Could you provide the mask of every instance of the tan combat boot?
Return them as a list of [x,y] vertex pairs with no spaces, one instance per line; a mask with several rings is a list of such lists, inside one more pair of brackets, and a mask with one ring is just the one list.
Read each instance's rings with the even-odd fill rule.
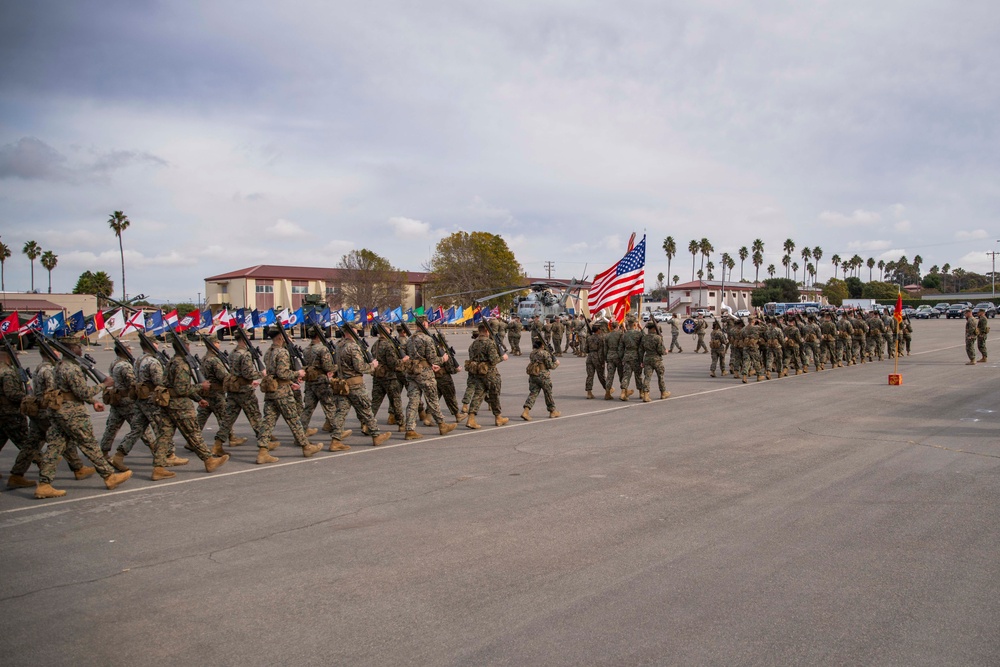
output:
[[457,423],[454,424],[442,422],[438,426],[440,435],[445,435],[457,428]]
[[592,391],[590,390],[588,390],[586,394],[586,398],[589,399],[594,399],[594,396]]
[[124,472],[117,472],[110,475],[104,480],[107,490],[112,490],[127,481],[132,475],[132,471],[128,471]]
[[765,379],[767,380],[771,380],[772,378],[770,372],[766,372],[765,375]]
[[218,457],[211,457],[204,460],[205,470],[209,473],[213,472],[227,462],[230,458],[228,454]]
[[522,412],[520,416],[522,420],[527,421],[531,421],[530,410],[529,408],[525,407]]
[[259,465],[274,463],[280,459],[271,455],[266,447],[258,448],[258,454],[255,463]]
[[342,441],[347,438],[353,434],[353,429],[346,429],[341,432],[339,436],[333,436],[333,439],[336,440]]
[[763,381],[765,379],[764,376],[760,375],[757,375],[756,381],[759,382]]
[[345,451],[350,450],[350,446],[336,439],[332,439],[328,448],[329,451]]
[[176,456],[176,453],[167,458],[166,465],[169,467],[185,465],[190,461],[188,459]]
[[651,402],[651,397],[650,399],[649,393],[644,391],[641,395],[642,402],[646,403]]
[[626,395],[627,398],[631,397],[634,393],[634,390],[627,390]]
[[495,417],[495,425],[499,427],[504,425],[508,423],[509,419],[505,417],[499,415]]
[[322,445],[310,443],[303,447],[303,457],[309,458],[319,451],[322,451],[323,447]]
[[125,454],[119,451],[115,453],[110,462],[111,464],[117,471],[122,472],[127,471],[129,468],[124,464]]
[[672,392],[666,391],[662,392],[661,391],[660,398],[662,400],[664,400],[670,397],[671,393]]
[[715,372],[710,372],[710,377],[715,378],[716,376]]
[[465,413],[460,412],[455,415],[455,423],[458,424],[464,422],[468,417],[469,416]]
[[281,445],[280,441],[273,439],[268,443],[267,448],[270,452],[277,448]]
[[620,399],[622,401],[627,401],[629,396],[628,392],[624,389],[621,390]]
[[305,432],[306,437],[310,437],[318,433],[319,432],[317,428],[312,427],[306,429]]
[[37,499],[46,499],[62,497],[66,495],[66,491],[53,488],[50,484],[42,483],[37,485],[34,496]]
[[423,438],[422,434],[412,430],[406,430],[404,437],[405,440],[414,440]]
[[229,440],[229,446],[234,447],[239,446],[245,444],[248,438],[242,437],[231,436]]
[[394,414],[390,413],[388,416],[387,424],[390,425],[397,425],[397,421]]
[[481,427],[476,420],[476,414],[470,414],[466,423],[466,427],[470,429],[480,429]]
[[605,392],[604,400],[612,400],[612,392],[611,388],[607,388]]
[[[6,485],[8,489],[21,488],[29,488],[36,487],[36,482],[27,479],[22,475],[11,475],[8,480]],[[93,468],[89,469],[93,472],[97,471]],[[78,479],[82,479],[80,476]],[[64,493],[60,495],[64,495]]]
[[165,479],[171,478],[176,476],[176,473],[172,471],[165,467],[159,466],[155,466],[152,472],[151,479],[153,481],[159,481]]
[[385,443],[391,436],[391,432],[388,431],[384,432],[380,432],[379,434],[372,436],[372,442],[373,446],[378,446]]
[[367,436],[371,435],[369,430],[367,426],[366,425],[362,425],[360,430],[362,434]]
[[549,417],[552,418],[557,418],[561,416],[560,412],[556,410],[552,410],[551,412],[550,410]]
[[215,439],[211,452],[213,456],[217,456],[220,457],[226,455],[226,453],[223,447],[223,442],[219,439]]
[[748,381],[748,379],[746,375],[741,375],[741,379],[742,383],[747,383]]
[[460,410],[460,414],[462,414],[466,416],[467,419],[469,412],[469,408],[468,404],[463,404]]
[[328,420],[323,423],[322,430],[325,432],[330,432],[332,431],[332,427],[329,421]]
[[803,373],[802,369],[796,369],[795,374],[797,376],[803,374]]
[[96,473],[96,468],[92,467],[85,466],[78,470],[74,471],[75,479],[79,480],[83,480]]

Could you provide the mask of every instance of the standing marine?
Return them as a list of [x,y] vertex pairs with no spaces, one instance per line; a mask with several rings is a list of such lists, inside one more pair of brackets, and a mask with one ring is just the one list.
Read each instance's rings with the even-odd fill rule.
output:
[[525,401],[521,417],[524,421],[531,421],[530,412],[540,392],[544,394],[544,399],[550,418],[557,418],[561,414],[557,411],[552,392],[551,370],[559,366],[559,362],[540,342],[536,342],[529,356],[529,362],[526,369],[529,382],[529,394]]

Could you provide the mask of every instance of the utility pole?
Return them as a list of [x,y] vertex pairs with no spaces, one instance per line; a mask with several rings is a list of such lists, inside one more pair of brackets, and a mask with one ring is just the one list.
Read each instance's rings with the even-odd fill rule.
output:
[[550,279],[552,278],[552,270],[554,267],[554,263],[551,261],[546,261],[545,264],[545,268],[547,272],[547,278]]
[[[991,283],[992,287],[992,297],[995,298],[996,297],[995,286],[995,277],[996,273],[995,264],[995,258],[999,251],[993,251],[986,254],[991,255],[992,261]],[[996,242],[1000,243],[1000,239]]]

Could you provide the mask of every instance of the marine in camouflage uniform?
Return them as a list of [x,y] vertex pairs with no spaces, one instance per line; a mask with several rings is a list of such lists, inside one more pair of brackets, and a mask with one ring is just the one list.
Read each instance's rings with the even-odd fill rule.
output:
[[669,352],[673,352],[676,347],[678,353],[683,351],[679,344],[680,325],[679,316],[675,314],[670,320],[671,334],[671,343],[669,348]]
[[641,357],[644,375],[643,382],[642,398],[643,402],[651,402],[650,391],[653,374],[656,373],[661,400],[668,398],[671,394],[666,389],[664,375],[663,356],[666,352],[659,329],[654,321],[650,321],[646,326],[646,332],[641,339]]
[[758,381],[763,380],[763,364],[760,351],[760,345],[763,339],[764,327],[758,318],[745,327],[741,337],[743,344],[743,365],[741,371],[741,380],[746,384],[748,375],[756,375]]
[[972,310],[965,310],[964,314],[966,318],[965,337],[965,343],[966,353],[969,359],[968,365],[973,365],[976,363],[975,358],[975,347],[978,337],[978,320],[972,314]]
[[[300,417],[300,423],[307,437],[317,432],[308,426],[317,405],[321,406],[327,422],[335,424],[339,402],[332,389],[330,379],[336,370],[334,358],[324,341],[322,328],[311,324],[306,333],[312,341],[303,353],[304,361],[305,383],[303,411]],[[329,451],[345,451],[351,448],[341,441],[352,432],[340,430],[333,432],[329,447]],[[265,450],[259,449],[259,455],[266,459]]]
[[712,326],[712,331],[709,346],[712,358],[710,369],[710,377],[715,378],[717,365],[721,374],[725,374],[725,349],[729,342],[727,334],[718,322],[714,322]]
[[771,379],[771,372],[773,371],[780,374],[783,366],[783,349],[785,337],[777,322],[772,318],[768,318],[765,330],[763,336],[765,342],[764,353],[764,374],[766,379]]
[[623,332],[619,328],[619,324],[615,321],[610,321],[610,331],[604,335],[605,358],[606,362],[605,391],[605,400],[611,400],[616,373],[619,378],[624,394],[624,370],[623,366],[624,348]]
[[[405,376],[401,365],[405,356],[405,343],[398,343],[402,351],[402,355],[397,350],[396,345],[384,335],[379,335],[372,348],[372,355],[379,363],[373,374],[371,400],[373,414],[377,414],[381,407],[383,400],[388,399],[389,425],[398,425],[400,430],[405,430],[405,416],[402,404],[401,394],[405,383]],[[403,336],[403,326],[398,326],[398,331]]]
[[814,315],[810,315],[800,330],[803,335],[803,339],[806,362],[806,366],[812,364],[816,371],[820,371],[822,365],[820,348],[821,332],[820,327],[817,323]]
[[[743,350],[742,346],[741,337],[744,324],[741,319],[731,319],[728,323],[725,332],[728,339],[729,353],[729,374],[736,377],[738,371],[742,369]],[[724,374],[725,368],[719,370]]]
[[867,336],[867,353],[870,361],[883,360],[883,324],[879,316],[875,313],[871,313],[868,318],[867,323],[869,328]]
[[213,443],[212,453],[217,456],[225,455],[223,446],[227,441],[233,445],[244,444],[246,438],[233,438],[232,428],[235,418],[230,416],[226,388],[229,383],[229,370],[210,345],[206,343],[205,357],[201,362],[202,371],[205,379],[209,384],[208,389],[200,391],[200,397],[207,406],[200,402],[196,412],[198,428],[199,432],[203,431],[210,415],[215,415],[219,427]]
[[695,329],[694,331],[697,337],[697,343],[695,353],[702,352],[708,354],[709,350],[705,342],[705,337],[708,327],[708,325],[703,316],[699,315],[698,316],[695,322]]
[[378,368],[378,360],[366,361],[361,348],[355,340],[347,334],[338,342],[334,362],[337,366],[336,377],[346,383],[349,392],[337,402],[336,410],[332,424],[334,434],[342,433],[349,407],[353,407],[358,418],[365,432],[372,437],[373,446],[382,445],[392,434],[388,431],[381,433],[372,411],[370,398],[364,383],[364,374],[369,373]]
[[854,336],[853,325],[847,313],[846,312],[841,314],[836,324],[837,335],[836,344],[836,364],[839,368],[845,365],[850,365],[853,357],[853,338]]
[[630,319],[626,321],[626,330],[622,337],[622,344],[624,351],[622,358],[621,392],[620,400],[625,401],[635,392],[628,389],[631,380],[634,373],[636,388],[642,396],[646,391],[642,382],[642,369],[643,357],[642,341],[643,335],[635,320]]
[[13,364],[6,347],[0,347],[0,450],[9,441],[13,442],[18,451],[7,486],[11,488],[22,488],[35,487],[35,482],[24,479],[24,474],[33,462],[38,463],[40,457],[38,447],[32,447],[29,439],[27,419],[21,412],[21,404],[27,393],[21,378]]
[[558,357],[562,357],[563,336],[565,332],[565,328],[561,318],[556,317],[550,325],[552,342],[554,350],[554,356]]
[[886,353],[888,358],[894,358],[895,352],[897,332],[897,324],[894,317],[885,312],[882,318],[883,326],[883,336],[886,347]]
[[[74,360],[67,357],[58,362],[54,372],[55,386],[62,400],[58,408],[51,411],[52,422],[47,437],[49,442],[41,457],[39,480],[34,496],[40,499],[62,497],[66,492],[52,487],[58,461],[68,447],[77,447],[89,459],[109,490],[114,489],[131,477],[131,471],[116,472],[103,456],[93,431],[93,424],[85,406],[91,402],[96,411],[103,411],[105,405],[95,398],[102,388],[89,386],[79,365]],[[82,353],[79,338],[70,336],[61,340],[75,354]],[[105,386],[109,386],[113,383],[109,378]]]
[[132,448],[140,436],[152,453],[155,446],[156,435],[149,422],[136,405],[135,396],[136,378],[133,362],[129,362],[129,352],[123,341],[115,340],[115,348],[117,356],[110,366],[109,375],[114,382],[113,390],[107,402],[110,408],[104,432],[100,444],[102,452],[108,456],[118,431],[123,424],[128,423],[130,428],[120,447],[121,455],[117,451],[111,465],[120,471],[128,470],[123,464],[124,457]]
[[905,356],[909,356],[911,351],[912,335],[913,330],[911,321],[910,321],[909,317],[904,316],[903,322],[901,323],[900,330],[901,339],[900,348],[901,352],[905,347]]
[[520,342],[523,326],[519,318],[513,317],[508,324],[507,335],[512,355],[521,357]]
[[440,409],[435,372],[445,360],[439,356],[434,341],[429,336],[419,331],[407,339],[404,335],[406,353],[409,359],[402,365],[406,374],[408,398],[405,425],[405,439],[411,440],[423,437],[416,429],[421,399],[426,403],[426,411],[437,424],[441,435],[445,435],[455,428],[456,424],[446,424]]
[[508,419],[502,416],[499,397],[501,388],[500,377],[497,365],[507,359],[507,355],[501,356],[495,342],[489,334],[488,326],[480,324],[478,328],[478,336],[469,347],[469,360],[466,367],[468,374],[468,381],[475,389],[469,405],[469,415],[466,427],[475,429],[480,427],[475,418],[484,397],[495,416],[495,426],[501,426],[507,423]]
[[[137,396],[135,406],[141,415],[136,421],[141,424],[143,419],[152,427],[156,437],[152,449],[154,467],[164,467],[186,463],[186,459],[176,457],[172,450],[172,431],[170,437],[164,440],[163,435],[168,427],[168,419],[162,407],[156,403],[155,394],[164,388],[165,369],[157,353],[156,343],[147,338],[140,338],[140,346],[144,354],[137,359],[134,366]],[[120,443],[112,463],[119,470],[124,469],[124,457],[128,455],[135,441]],[[165,443],[162,453],[159,447]]]
[[175,430],[179,430],[188,447],[205,465],[206,472],[212,472],[230,459],[228,454],[214,455],[205,445],[194,404],[205,408],[208,402],[199,395],[210,387],[207,381],[196,385],[192,377],[193,371],[186,358],[187,345],[177,333],[171,334],[175,353],[168,363],[163,378],[163,386],[169,391],[169,403],[162,409],[165,417],[163,431],[158,434],[157,450],[154,454],[156,459],[152,479],[156,481],[176,476],[173,472],[166,469],[163,452],[171,447]]
[[852,339],[852,355],[851,364],[861,363],[862,364],[866,363],[867,339],[869,328],[867,323],[860,313],[856,313],[851,319],[851,325],[853,330]]
[[977,361],[980,363],[986,363],[988,359],[987,346],[986,344],[989,331],[989,325],[985,311],[980,311],[977,326],[977,347],[982,357]]
[[833,369],[839,366],[839,360],[837,356],[837,330],[830,314],[826,313],[823,317],[820,325],[819,344],[820,349],[819,356],[819,370],[824,370],[825,364],[829,363]]
[[259,433],[262,417],[256,391],[262,376],[254,361],[253,357],[242,337],[236,337],[236,348],[229,354],[230,366],[229,387],[227,393],[227,420],[231,425],[235,423],[240,413],[244,413],[255,435],[259,440]]
[[794,368],[796,376],[802,374],[800,349],[803,343],[801,332],[792,317],[787,317],[783,332],[785,340],[784,347],[784,358],[781,373],[782,377],[787,376],[789,370]]
[[257,437],[258,451],[269,448],[272,438],[273,430],[279,414],[291,430],[296,445],[302,448],[303,456],[308,458],[322,449],[322,445],[309,443],[300,419],[300,414],[292,389],[305,375],[305,370],[292,370],[290,352],[285,347],[286,343],[281,333],[276,327],[272,327],[267,334],[273,343],[264,356],[265,376],[260,385],[264,393],[264,408]]
[[529,330],[530,340],[533,347],[536,340],[542,340],[544,343],[544,337],[543,324],[537,314],[532,319]]
[[529,363],[526,370],[528,374],[529,394],[524,403],[521,418],[526,421],[531,421],[530,412],[540,392],[544,394],[544,399],[550,418],[556,418],[561,415],[556,409],[552,393],[551,371],[558,366],[559,362],[540,342],[536,342],[532,351],[529,356]]
[[605,377],[605,346],[600,326],[595,324],[590,334],[586,338],[586,379],[585,383],[586,397],[590,399],[594,398],[592,391],[595,373],[603,389],[608,387]]
[[576,334],[576,343],[575,352],[576,356],[583,357],[587,356],[587,339],[590,334],[590,327],[586,319],[583,314],[579,314],[573,322]]
[[468,417],[467,413],[459,408],[457,400],[457,391],[452,376],[458,373],[460,369],[457,360],[448,354],[448,360],[442,363],[434,373],[438,392],[439,406],[442,399],[454,417],[456,424],[464,421]]

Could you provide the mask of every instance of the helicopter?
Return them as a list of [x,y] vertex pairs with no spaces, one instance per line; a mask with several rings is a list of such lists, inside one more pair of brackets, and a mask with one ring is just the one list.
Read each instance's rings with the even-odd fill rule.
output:
[[569,315],[571,306],[575,313],[582,312],[582,302],[578,292],[591,286],[583,280],[577,281],[574,277],[569,283],[551,280],[533,282],[526,287],[503,288],[505,290],[474,300],[478,303],[482,303],[517,292],[530,291],[527,295],[517,297],[514,312],[519,319],[526,320],[537,315],[544,319],[556,316]]

